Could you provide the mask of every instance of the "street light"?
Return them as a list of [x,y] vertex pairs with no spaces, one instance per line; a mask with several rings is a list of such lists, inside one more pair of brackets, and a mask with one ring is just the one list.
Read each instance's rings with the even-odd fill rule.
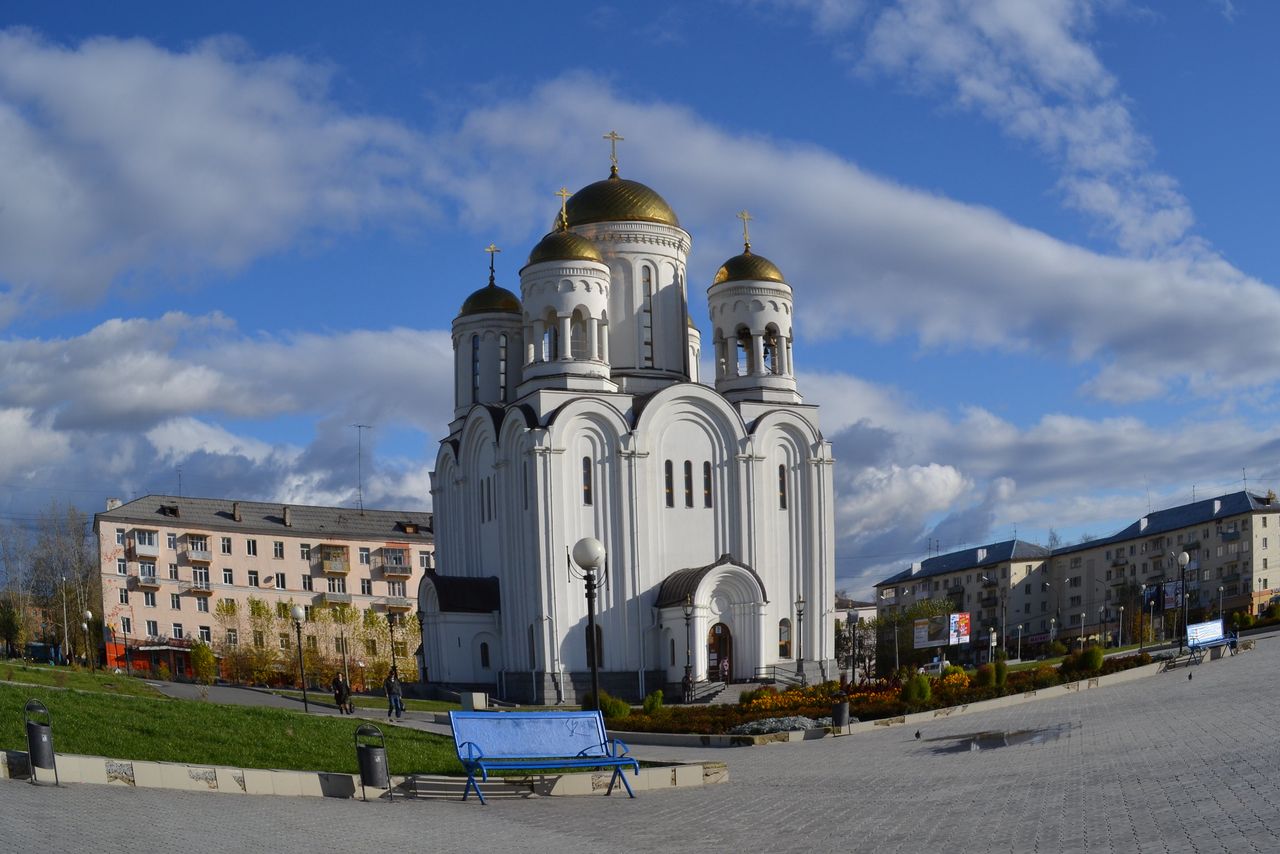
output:
[[398,622],[398,615],[394,613],[387,613],[387,619],[390,633],[391,671],[398,676],[398,671],[396,657],[395,628]]
[[302,646],[302,622],[305,616],[305,610],[301,605],[295,604],[290,611],[294,621],[297,641],[298,656],[304,705],[304,713],[309,711],[304,658]]
[[997,640],[996,629],[993,627],[989,629],[989,661],[994,665],[994,657]]
[[1186,551],[1182,551],[1177,556],[1177,561],[1180,567],[1180,581],[1183,610],[1183,630],[1179,637],[1179,655],[1183,651],[1186,634],[1186,630],[1188,613],[1188,592],[1186,586],[1186,571],[1190,558]]
[[851,611],[846,614],[846,623],[849,633],[850,677],[850,682],[855,685],[857,684],[856,676],[857,658],[857,633],[856,628],[857,620],[857,616],[855,612]]
[[584,537],[575,544],[572,550],[573,561],[582,569],[582,576],[585,583],[588,614],[588,626],[587,649],[591,673],[592,695],[592,702],[595,709],[600,709],[598,672],[599,656],[595,625],[595,608],[597,583],[596,571],[604,566],[606,558],[605,546],[597,539],[592,537]]
[[1018,631],[1017,648],[1017,657],[1018,661],[1021,661],[1021,655],[1020,651],[1021,647],[1021,640],[1025,623],[1019,623],[1017,627]]
[[85,632],[86,652],[86,656],[91,672],[95,670],[94,653],[93,646],[90,640],[89,625],[93,619],[93,614],[91,610],[85,609],[83,616],[85,622],[81,624]]
[[795,603],[797,616],[797,647],[798,667],[797,674],[802,686],[807,684],[804,668],[803,645],[803,624],[804,608],[805,604],[803,594],[800,594]]
[[131,676],[130,658],[128,640],[128,635],[127,624],[122,618],[121,623],[121,628],[124,639],[124,652],[126,667],[126,676]]
[[999,580],[991,576],[983,574],[979,577],[985,582],[996,586],[999,596],[1001,613],[1000,620],[1000,637],[1007,641],[1007,599],[1006,592],[1000,585]]
[[1117,648],[1122,647],[1123,645],[1123,624],[1125,607],[1122,604],[1119,608],[1119,614],[1118,635]]
[[363,660],[358,660],[356,664],[360,672],[361,684],[361,691],[363,692],[367,690],[367,686],[365,680],[365,673],[364,673],[366,665]]
[[1219,619],[1222,620],[1224,616],[1223,611],[1223,595],[1224,589],[1223,585],[1218,587],[1219,597]]
[[1105,605],[1099,607],[1099,641],[1101,646],[1106,647],[1106,643],[1105,636],[1106,632],[1105,609]]
[[1056,617],[1050,617],[1050,644],[1054,643],[1056,639]]
[[684,702],[687,704],[692,702],[693,688],[693,681],[691,657],[691,621],[695,609],[690,594],[687,594],[683,605],[683,611],[686,628],[686,660],[683,683]]

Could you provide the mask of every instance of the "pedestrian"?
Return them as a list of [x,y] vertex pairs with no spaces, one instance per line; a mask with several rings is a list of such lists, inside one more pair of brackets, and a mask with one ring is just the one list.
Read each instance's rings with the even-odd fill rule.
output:
[[351,693],[350,687],[346,681],[342,673],[338,672],[334,677],[331,684],[334,698],[340,714],[353,714],[353,708],[350,701]]
[[393,712],[396,719],[402,718],[404,710],[402,695],[403,691],[396,669],[394,665],[382,685],[388,701],[388,723],[392,720]]
[[729,682],[730,674],[730,662],[728,656],[722,659],[720,666],[721,674],[721,681],[727,683]]

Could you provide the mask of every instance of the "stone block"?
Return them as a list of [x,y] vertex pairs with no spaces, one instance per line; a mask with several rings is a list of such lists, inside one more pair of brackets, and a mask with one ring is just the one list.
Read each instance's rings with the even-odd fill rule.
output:
[[243,769],[244,791],[251,795],[270,795],[275,793],[273,782],[273,772],[261,769]]
[[135,761],[132,763],[134,782],[136,786],[142,788],[165,788],[164,773],[164,767],[161,763],[146,761]]
[[299,785],[300,795],[306,797],[324,797],[319,774],[312,772],[293,772]]
[[675,766],[674,771],[675,785],[680,787],[693,786],[702,786],[705,781],[705,774],[703,766],[699,764]]
[[76,756],[59,757],[59,771],[62,772],[64,759],[73,760],[76,767],[77,782],[101,785],[108,783],[108,778],[105,759],[101,757],[76,755]]
[[246,793],[244,772],[238,769],[220,767],[215,769],[218,792],[237,794]]
[[300,774],[296,772],[286,771],[271,771],[272,792],[277,795],[298,797],[302,794]]
[[463,710],[467,710],[482,711],[488,709],[488,694],[481,692],[464,692],[460,694],[460,700]]

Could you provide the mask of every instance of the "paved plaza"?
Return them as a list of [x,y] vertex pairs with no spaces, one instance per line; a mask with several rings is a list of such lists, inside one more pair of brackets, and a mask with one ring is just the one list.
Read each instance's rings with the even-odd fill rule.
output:
[[[559,798],[496,800],[489,805],[438,801],[387,803],[157,791],[83,785],[58,790],[0,781],[0,850],[127,852],[152,851],[628,851],[730,851],[1263,852],[1280,851],[1280,740],[1274,736],[1280,700],[1280,640],[1266,639],[1246,654],[1111,687],[1077,693],[1054,688],[1050,699],[931,722],[921,727],[894,727],[862,735],[764,747],[711,750],[640,747],[635,752],[645,758],[710,758],[728,762],[731,781],[723,786],[640,794],[639,798]],[[1009,745],[974,751],[959,737],[982,730],[1029,732]]]

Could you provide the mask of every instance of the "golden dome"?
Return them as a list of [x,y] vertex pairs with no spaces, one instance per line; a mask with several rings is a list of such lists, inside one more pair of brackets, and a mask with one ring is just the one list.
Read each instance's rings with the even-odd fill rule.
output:
[[640,221],[653,222],[679,227],[678,218],[666,201],[652,189],[640,183],[620,178],[614,169],[609,178],[587,185],[568,199],[566,206],[569,227],[591,223],[606,222]]
[[534,247],[529,256],[526,266],[551,261],[586,260],[584,261],[604,262],[602,256],[591,241],[577,234],[562,230],[557,230],[549,233]]
[[713,285],[731,281],[771,281],[786,284],[782,274],[778,267],[766,258],[752,253],[748,244],[743,253],[728,260],[719,268],[714,278]]
[[510,291],[497,285],[491,281],[488,285],[479,289],[473,293],[464,301],[459,316],[463,316],[486,313],[507,313],[522,314],[522,306],[518,297]]

